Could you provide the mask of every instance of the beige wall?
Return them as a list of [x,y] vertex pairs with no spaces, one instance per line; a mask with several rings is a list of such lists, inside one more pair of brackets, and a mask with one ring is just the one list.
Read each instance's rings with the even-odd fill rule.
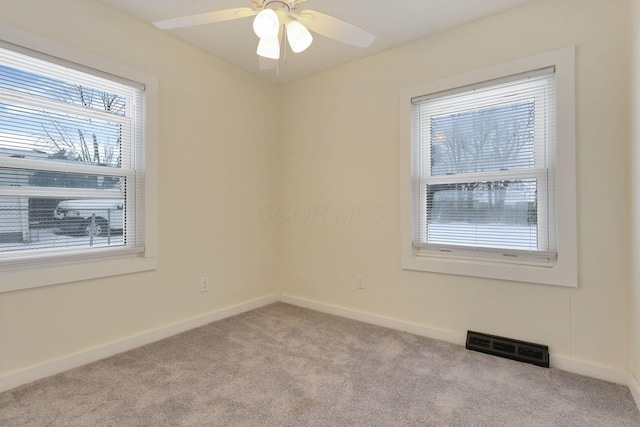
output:
[[[159,166],[159,266],[158,271],[0,294],[0,376],[18,370],[229,306],[272,294],[275,259],[276,225],[258,222],[256,213],[260,207],[276,199],[275,139],[277,118],[273,106],[277,99],[277,87],[189,46],[152,27],[129,18],[95,0],[3,0],[0,4],[0,22],[155,75],[160,81]],[[200,293],[200,276],[210,276],[211,292]]]
[[631,42],[630,51],[632,64],[631,83],[632,88],[631,111],[630,115],[632,136],[631,140],[632,154],[630,158],[632,191],[631,195],[632,203],[631,217],[632,231],[631,271],[632,275],[630,304],[631,303],[630,331],[631,341],[630,350],[631,370],[636,379],[640,379],[640,169],[637,165],[640,165],[640,106],[640,0],[632,0],[631,25]]
[[[282,198],[282,215],[273,220],[280,226],[279,284],[286,294],[460,333],[472,329],[548,344],[553,355],[564,356],[626,371],[629,363],[628,244],[628,197],[627,170],[628,140],[627,95],[628,91],[627,0],[540,0],[503,14],[488,18],[286,85],[283,89],[284,118],[280,150]],[[403,88],[571,45],[577,45],[577,144],[579,263],[579,285],[578,289],[407,271],[400,269],[399,170],[399,93]],[[365,275],[366,290],[356,290],[356,273]]]

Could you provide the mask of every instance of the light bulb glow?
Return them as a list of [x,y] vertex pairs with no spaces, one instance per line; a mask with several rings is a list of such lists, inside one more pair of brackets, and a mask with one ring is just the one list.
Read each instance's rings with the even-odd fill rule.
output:
[[280,44],[277,38],[272,39],[260,39],[257,49],[257,54],[263,57],[277,60],[280,56]]
[[255,17],[253,24],[253,28],[256,35],[261,39],[271,40],[277,37],[279,30],[279,20],[275,11],[271,9],[264,9]]
[[300,23],[294,20],[290,20],[286,25],[287,33],[287,37],[289,44],[291,48],[294,53],[299,53],[307,49],[311,45],[313,38],[309,31]]

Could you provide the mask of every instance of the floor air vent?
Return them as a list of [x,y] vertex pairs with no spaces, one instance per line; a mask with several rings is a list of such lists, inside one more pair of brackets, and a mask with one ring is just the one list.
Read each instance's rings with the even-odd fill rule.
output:
[[488,354],[528,363],[547,368],[549,367],[549,357],[548,346],[521,341],[472,331],[468,331],[466,343],[466,348]]

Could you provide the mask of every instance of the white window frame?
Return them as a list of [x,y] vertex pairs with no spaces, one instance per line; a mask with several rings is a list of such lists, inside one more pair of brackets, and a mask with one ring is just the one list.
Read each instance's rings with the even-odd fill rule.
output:
[[145,89],[144,146],[143,171],[136,171],[137,179],[144,179],[143,192],[136,199],[143,216],[138,224],[143,229],[144,251],[140,253],[126,249],[110,248],[103,251],[97,251],[89,257],[43,257],[39,259],[27,259],[0,266],[0,293],[44,286],[152,270],[157,268],[158,249],[157,232],[157,166],[158,82],[156,77],[144,72],[108,60],[4,25],[0,25],[0,39],[4,45],[18,52],[68,66],[103,77],[140,83]]
[[[577,257],[575,132],[575,47],[562,49],[530,57],[405,89],[401,93],[401,264],[403,269],[468,276],[572,287],[578,286]],[[556,235],[557,257],[553,263],[518,262],[503,262],[490,257],[483,258],[461,254],[449,254],[425,253],[414,248],[413,243],[412,163],[411,106],[412,99],[428,94],[443,92],[524,73],[555,66],[556,100],[556,148],[555,183]]]

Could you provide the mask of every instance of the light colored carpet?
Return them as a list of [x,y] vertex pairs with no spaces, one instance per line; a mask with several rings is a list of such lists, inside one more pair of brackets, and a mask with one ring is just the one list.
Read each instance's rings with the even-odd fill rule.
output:
[[253,311],[207,325],[191,331],[0,394],[0,426],[27,426],[608,426],[640,426],[640,415],[627,387],[551,369],[547,369],[473,352],[458,346],[280,303],[276,303]]

